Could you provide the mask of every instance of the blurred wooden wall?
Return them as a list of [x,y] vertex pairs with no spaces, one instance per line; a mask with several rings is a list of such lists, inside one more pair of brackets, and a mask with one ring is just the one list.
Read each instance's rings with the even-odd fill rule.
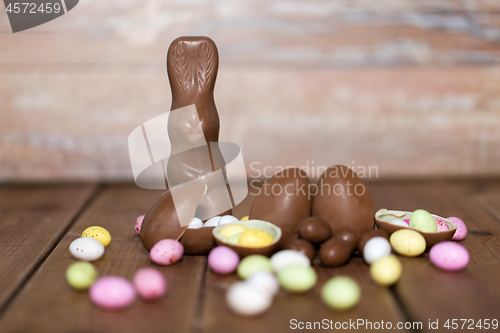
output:
[[220,55],[220,69],[216,87],[216,100],[221,119],[221,139],[241,145],[249,174],[257,175],[264,167],[344,164],[357,167],[377,166],[379,177],[470,176],[500,175],[500,0],[423,0],[419,1],[371,0],[310,0],[306,1],[230,0],[223,1],[195,0],[162,1],[158,0],[81,0],[77,7],[59,19],[24,32],[12,34],[4,7],[0,11],[0,181],[45,180],[132,180],[126,138],[134,128],[153,117],[169,110],[171,98],[165,67],[166,50],[173,39],[182,35],[207,35],[217,43]]

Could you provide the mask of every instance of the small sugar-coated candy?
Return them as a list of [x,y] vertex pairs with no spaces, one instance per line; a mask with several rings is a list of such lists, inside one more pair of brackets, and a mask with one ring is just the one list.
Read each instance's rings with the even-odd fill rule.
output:
[[218,225],[224,225],[232,222],[236,222],[240,220],[231,215],[225,215],[219,219]]
[[237,253],[233,250],[228,247],[224,246],[218,246],[211,250],[208,256],[208,264],[211,269],[216,273],[221,275],[225,275],[230,274],[234,272],[238,266],[239,261],[239,257]]
[[456,217],[449,217],[447,219],[454,223],[457,227],[457,228],[452,238],[452,240],[462,240],[466,237],[467,233],[467,228],[465,224],[460,218]]
[[89,291],[89,296],[93,303],[102,308],[111,310],[123,308],[129,306],[134,302],[136,293],[132,284],[124,278],[116,276],[106,276],[98,279],[92,286]]
[[239,239],[239,245],[247,247],[264,247],[269,245],[273,243],[274,239],[270,234],[263,230],[257,229],[250,229],[243,232]]
[[69,266],[66,272],[66,278],[69,285],[73,288],[77,290],[86,290],[94,283],[97,278],[97,272],[92,263],[86,262],[75,262]]
[[371,264],[377,260],[381,258],[390,254],[392,250],[391,245],[387,239],[380,237],[374,237],[367,242],[364,247],[363,252],[363,256],[365,260],[368,264]]
[[194,217],[190,224],[189,223],[188,229],[197,229],[203,227],[204,225],[201,219]]
[[310,261],[308,257],[304,254],[298,251],[292,250],[283,250],[274,254],[270,259],[272,265],[275,272],[278,272],[285,268],[289,266],[297,265],[310,266]]
[[249,216],[245,216],[241,218],[240,221],[248,221],[249,220]]
[[251,275],[259,271],[265,271],[272,272],[273,268],[270,261],[267,257],[260,255],[250,255],[241,260],[240,264],[238,265],[237,272],[240,277],[244,279],[248,278]]
[[237,282],[230,287],[226,296],[226,300],[231,310],[237,314],[245,316],[255,316],[267,310],[272,305],[272,295],[262,291],[254,286],[245,282]]
[[69,248],[72,255],[76,258],[80,260],[87,261],[94,261],[100,258],[104,253],[104,247],[101,242],[100,242],[94,238],[86,237],[82,237],[75,240],[71,243]]
[[164,276],[161,272],[156,269],[152,268],[142,268],[135,273],[133,280],[134,285],[137,292],[142,299],[149,301],[153,301],[158,299],[162,297],[165,293],[167,289],[167,284]]
[[159,265],[170,265],[175,263],[179,261],[182,257],[184,249],[181,243],[173,239],[165,239],[160,241],[154,245],[150,252],[150,257],[152,261]]
[[462,269],[466,267],[469,261],[469,254],[466,248],[460,244],[450,241],[444,241],[446,242],[441,242],[434,245],[429,252],[429,257],[431,262],[437,267],[443,270],[450,271],[457,271]]
[[391,254],[375,261],[370,268],[370,274],[374,281],[383,286],[388,286],[393,284],[397,282],[401,276],[402,270],[402,266],[400,262],[397,257]]
[[111,242],[111,236],[109,232],[104,228],[99,226],[92,226],[85,229],[82,234],[82,237],[88,237],[93,238],[99,241],[104,247],[108,247]]
[[135,224],[135,231],[137,235],[140,235],[141,231],[141,228],[145,215],[141,215],[137,217]]
[[426,211],[421,209],[419,209],[414,211],[410,217],[409,226],[423,232],[437,232],[437,225],[432,215]]
[[404,221],[400,219],[395,219],[390,222],[390,223],[394,225],[406,227],[408,227],[408,224]]
[[317,276],[315,271],[311,266],[295,265],[293,266],[289,266],[283,269],[278,273],[277,277],[280,284],[286,291],[293,292],[305,292],[311,289],[315,284],[317,280]]
[[277,279],[274,274],[267,271],[260,271],[249,276],[246,282],[260,290],[266,293],[268,293],[274,296],[278,292],[279,288],[279,284]]
[[238,223],[234,223],[223,227],[220,231],[220,235],[225,238],[227,239],[236,234],[240,234],[250,229],[248,227],[242,224]]
[[395,251],[399,254],[405,256],[411,257],[415,257],[421,255],[425,250],[426,246],[426,242],[423,236],[418,232],[414,230],[408,229],[402,229],[392,233],[390,239],[390,243]]
[[361,290],[357,282],[353,279],[349,277],[345,276],[337,276],[327,281],[323,287],[321,291],[321,296],[323,301],[330,307],[337,310],[346,310],[353,307],[358,303],[361,296]]
[[221,216],[216,216],[209,219],[205,222],[204,227],[217,227],[219,225],[219,221],[221,218]]
[[438,217],[434,217],[435,220],[437,225],[437,231],[444,231],[449,230],[448,224],[442,219]]

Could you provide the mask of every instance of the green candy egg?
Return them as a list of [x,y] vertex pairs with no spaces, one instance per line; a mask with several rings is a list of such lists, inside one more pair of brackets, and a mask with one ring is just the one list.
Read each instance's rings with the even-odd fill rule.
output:
[[273,268],[271,264],[270,259],[264,256],[260,255],[251,255],[246,257],[242,260],[238,266],[237,271],[238,275],[242,278],[245,279],[254,273],[261,271],[266,271],[273,272]]
[[281,286],[286,290],[290,292],[305,292],[311,289],[315,284],[317,280],[317,275],[313,268],[309,266],[297,265],[293,265],[285,268],[278,272],[278,280]]
[[228,238],[227,238],[226,242],[232,244],[238,245],[239,243],[239,239],[242,234],[243,233],[238,233],[233,235]]
[[361,295],[361,291],[359,286],[357,282],[353,279],[349,277],[345,276],[337,276],[327,281],[323,287],[321,292],[321,296],[324,302],[330,307],[337,310],[346,310],[352,307],[358,303]]
[[432,215],[426,211],[421,209],[418,209],[413,212],[410,218],[409,222],[409,226],[423,232],[437,232],[437,225]]
[[73,288],[77,290],[86,290],[94,283],[97,278],[97,272],[92,263],[86,262],[77,262],[70,265],[66,272],[66,279],[69,285]]

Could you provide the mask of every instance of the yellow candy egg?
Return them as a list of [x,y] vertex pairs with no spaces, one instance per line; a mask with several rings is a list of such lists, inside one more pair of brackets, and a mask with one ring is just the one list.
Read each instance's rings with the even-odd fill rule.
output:
[[248,221],[249,220],[249,216],[245,216],[241,218],[240,221]]
[[421,234],[416,231],[408,229],[400,229],[392,234],[390,237],[390,243],[394,250],[399,254],[410,257],[415,257],[421,255],[425,250],[426,246],[426,242],[424,238]]
[[401,276],[402,270],[402,266],[399,260],[393,255],[388,255],[377,260],[371,265],[370,269],[370,273],[374,281],[383,286],[388,286],[393,284],[397,282]]
[[229,224],[222,228],[220,232],[221,236],[227,239],[236,234],[245,232],[246,231],[250,229],[246,226],[241,224],[235,223],[231,224]]
[[270,234],[265,231],[258,229],[251,229],[242,233],[239,239],[239,245],[249,247],[264,247],[270,245],[274,240]]
[[99,241],[104,247],[108,247],[111,242],[111,236],[109,232],[104,228],[99,226],[92,226],[85,229],[82,234],[82,237],[90,237],[95,239]]

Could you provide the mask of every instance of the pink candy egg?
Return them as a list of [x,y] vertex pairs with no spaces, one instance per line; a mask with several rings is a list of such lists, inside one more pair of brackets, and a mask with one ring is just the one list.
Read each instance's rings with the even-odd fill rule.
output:
[[436,217],[434,217],[435,222],[436,220],[437,227],[437,231],[444,231],[449,230],[448,224],[445,221],[440,218]]
[[159,265],[170,265],[175,263],[179,261],[183,254],[184,249],[181,243],[173,239],[163,239],[154,245],[150,252],[150,257],[152,261]]
[[216,273],[221,275],[225,275],[233,273],[236,269],[239,263],[239,257],[237,253],[233,250],[228,247],[224,246],[219,246],[211,250],[208,257],[208,264],[212,270]]
[[457,228],[452,238],[452,240],[462,240],[466,237],[467,233],[467,228],[465,224],[460,218],[454,217],[449,217],[447,219],[456,224]]
[[142,216],[138,216],[135,223],[135,231],[137,235],[140,235],[141,229],[141,228],[145,215],[140,215]]
[[457,271],[462,269],[466,267],[469,261],[469,254],[465,247],[460,244],[449,241],[441,242],[433,246],[430,251],[429,254],[430,261],[437,267],[443,270],[450,271]]
[[90,288],[89,294],[91,301],[101,308],[112,310],[126,307],[130,305],[134,302],[136,293],[132,284],[124,278],[116,276],[105,276],[98,279]]
[[145,300],[150,301],[156,300],[162,297],[165,293],[167,289],[167,284],[165,278],[163,274],[157,270],[153,268],[144,268],[137,271],[134,276],[133,281],[135,287],[140,297]]
[[404,219],[403,221],[407,223],[409,226],[409,219]]

